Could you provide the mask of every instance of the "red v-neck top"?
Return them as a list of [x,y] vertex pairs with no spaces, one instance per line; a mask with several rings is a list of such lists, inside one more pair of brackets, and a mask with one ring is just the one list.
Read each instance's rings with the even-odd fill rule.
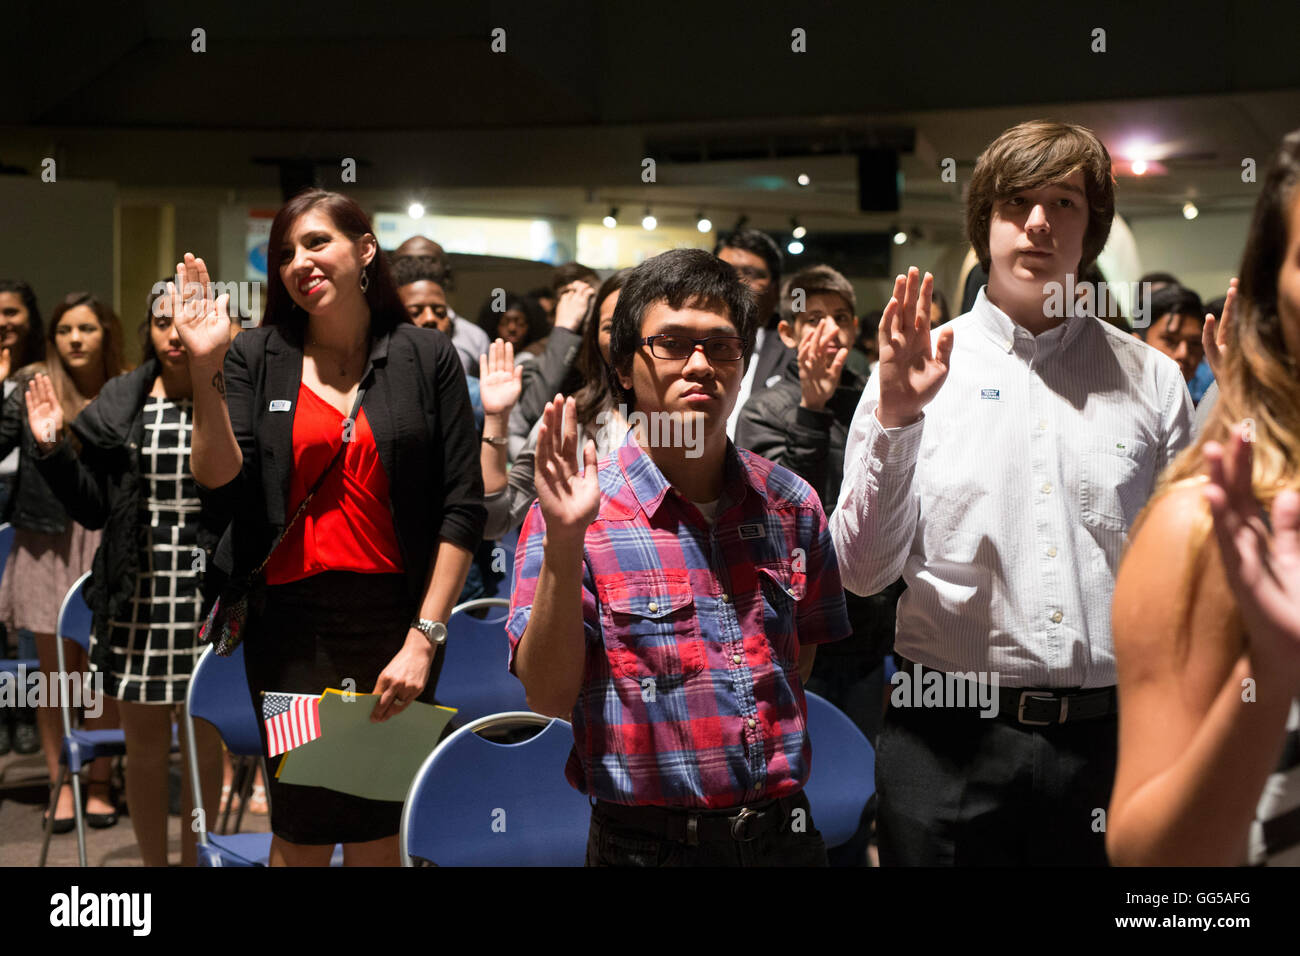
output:
[[[360,411],[344,456],[316,493],[308,507],[267,564],[265,572],[268,585],[286,584],[330,569],[369,573],[402,573],[404,568],[389,506],[389,485],[366,414]],[[295,513],[308,491],[333,458],[342,441],[344,415],[304,384],[299,388],[292,438],[293,462],[286,520]]]

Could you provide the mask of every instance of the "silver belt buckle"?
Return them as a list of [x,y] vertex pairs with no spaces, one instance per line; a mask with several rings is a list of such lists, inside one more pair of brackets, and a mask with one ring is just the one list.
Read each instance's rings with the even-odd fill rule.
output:
[[1050,720],[1037,720],[1027,719],[1024,715],[1028,698],[1039,700],[1059,700],[1061,704],[1059,722],[1063,723],[1066,718],[1067,703],[1065,699],[1051,695],[1045,696],[1040,693],[1034,693],[1030,691],[1023,691],[1020,696],[1018,713],[1017,718],[1019,723],[1032,726],[1049,726],[1054,722]]

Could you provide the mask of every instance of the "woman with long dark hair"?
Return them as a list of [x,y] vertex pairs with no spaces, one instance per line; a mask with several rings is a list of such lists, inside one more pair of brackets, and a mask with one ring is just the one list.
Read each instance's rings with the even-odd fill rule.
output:
[[[1289,133],[1261,187],[1239,275],[1240,283],[1219,380],[1221,396],[1197,442],[1174,459],[1136,525],[1117,579],[1112,617],[1118,668],[1120,731],[1119,761],[1106,830],[1108,855],[1113,863],[1153,865],[1299,864],[1300,836],[1292,823],[1300,800],[1300,645],[1279,627],[1266,626],[1252,604],[1233,593],[1220,551],[1211,540],[1211,504],[1224,513],[1225,483],[1237,498],[1251,495],[1294,531],[1297,490],[1300,486],[1300,132]],[[1223,478],[1224,446],[1232,448],[1228,482]],[[1254,455],[1242,455],[1242,435],[1250,442]],[[1253,519],[1264,539],[1266,517]]]
[[[488,519],[484,535],[493,540],[520,526],[535,496],[534,463],[540,417],[507,474],[505,438],[510,414],[521,390],[520,377],[513,366],[513,344],[497,339],[480,362],[480,398],[484,405],[485,417],[481,462]],[[593,317],[585,326],[577,364],[584,383],[574,396],[581,449],[588,437],[596,441],[598,458],[608,454],[622,442],[627,429],[621,410],[615,407],[616,383],[609,362],[610,328],[619,293],[631,270],[625,268],[606,279],[595,295]]]
[[[24,404],[26,387],[37,374],[48,379],[51,395],[65,422],[74,419],[108,380],[123,371],[121,325],[111,308],[87,293],[67,295],[53,311],[47,333],[46,358],[20,369],[12,376],[18,387],[7,396],[0,422],[0,457],[18,447],[22,452],[7,517],[16,529],[12,550],[0,590],[0,616],[12,633],[24,628],[36,634],[36,650],[48,685],[57,670],[55,635],[60,604],[73,583],[90,568],[101,534],[72,517],[38,470],[33,439],[48,437],[31,432]],[[91,827],[110,827],[118,821],[109,789],[110,761],[103,757],[91,766],[86,818]],[[37,708],[38,727],[51,782],[57,780],[62,737],[59,708],[52,705]],[[65,833],[73,828],[73,796],[70,782],[57,795],[52,831]],[[116,727],[116,711],[107,700],[100,716],[87,719],[87,728]],[[69,673],[85,673],[88,664],[79,649],[69,647],[67,661]],[[30,313],[38,324],[40,313]]]
[[[131,821],[145,866],[167,866],[168,776],[172,735],[200,649],[196,636],[203,608],[204,572],[228,517],[217,502],[203,500],[188,468],[192,422],[192,387],[188,359],[172,320],[154,294],[148,299],[143,362],[135,370],[112,379],[70,425],[78,448],[55,440],[67,420],[49,377],[38,373],[29,384],[26,404],[29,427],[37,439],[40,472],[77,521],[103,532],[84,594],[94,620],[90,666],[102,675],[105,695],[116,702],[125,736],[127,754],[126,789]],[[214,806],[219,780],[220,741],[210,725],[200,725],[198,746],[212,788],[206,805]],[[192,828],[182,825],[182,865],[193,865],[197,856]],[[183,821],[190,821],[189,774],[183,778]]]
[[[268,299],[263,325],[229,340],[225,298],[211,300],[206,264],[187,253],[182,267],[187,281],[176,297],[179,330],[190,354],[195,383],[194,477],[201,485],[234,497],[234,519],[218,551],[217,563],[240,581],[264,564],[265,590],[250,610],[243,634],[248,681],[255,701],[267,690],[317,695],[351,678],[358,690],[378,694],[371,719],[384,721],[417,700],[433,701],[446,620],[462,588],[483,528],[482,484],[475,452],[478,444],[463,368],[448,338],[410,323],[366,215],[354,201],[337,193],[308,189],[281,207],[272,224],[269,242]],[[401,803],[365,800],[328,789],[279,783],[269,772],[273,865],[328,865],[334,844],[343,843],[346,865],[397,865]]]

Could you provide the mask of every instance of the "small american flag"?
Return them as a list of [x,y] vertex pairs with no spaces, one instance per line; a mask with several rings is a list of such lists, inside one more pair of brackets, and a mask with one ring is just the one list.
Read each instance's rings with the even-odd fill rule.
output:
[[320,697],[311,695],[280,693],[265,693],[263,701],[263,713],[268,739],[268,757],[273,757],[318,738],[321,733],[319,714]]

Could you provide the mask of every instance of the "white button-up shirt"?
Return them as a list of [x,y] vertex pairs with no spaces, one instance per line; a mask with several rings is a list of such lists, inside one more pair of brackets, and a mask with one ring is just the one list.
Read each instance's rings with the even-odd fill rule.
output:
[[954,345],[948,378],[917,423],[886,430],[875,416],[879,395],[878,371],[869,379],[846,442],[844,486],[830,523],[844,585],[857,594],[874,594],[902,575],[908,586],[898,605],[896,651],[935,670],[995,673],[1001,686],[1055,688],[1108,686],[1116,683],[1110,616],[1114,578],[1129,527],[1153,491],[1158,476],[1190,439],[1191,398],[1177,364],[1140,340],[1089,316],[1074,317],[1036,337],[990,303],[982,289],[972,310],[953,321]]

